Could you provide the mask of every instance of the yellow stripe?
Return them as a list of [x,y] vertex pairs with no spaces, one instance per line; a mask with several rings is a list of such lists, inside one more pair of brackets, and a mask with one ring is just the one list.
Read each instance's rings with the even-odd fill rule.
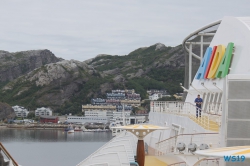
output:
[[145,156],[145,165],[143,166],[165,166],[168,164],[158,159],[154,156]]
[[250,153],[250,149],[249,149],[239,152],[233,154],[233,155],[237,155],[248,154]]
[[228,147],[216,149],[212,150],[214,149],[208,150],[210,151],[206,153],[222,152],[234,150],[239,150],[243,149],[241,150],[245,149],[250,148],[249,146],[238,146],[236,147]]

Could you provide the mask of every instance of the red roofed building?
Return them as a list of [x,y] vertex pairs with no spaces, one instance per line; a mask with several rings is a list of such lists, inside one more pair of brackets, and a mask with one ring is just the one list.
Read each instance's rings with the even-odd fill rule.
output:
[[48,122],[54,123],[58,123],[58,117],[54,116],[40,116],[40,123],[50,123]]

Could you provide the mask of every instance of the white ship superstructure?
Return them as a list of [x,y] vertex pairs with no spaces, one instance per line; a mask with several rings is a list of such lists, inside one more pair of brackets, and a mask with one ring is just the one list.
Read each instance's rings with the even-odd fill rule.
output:
[[[229,43],[233,43],[234,47],[232,51],[232,57],[229,68],[229,73],[223,78],[203,78],[197,79],[198,71],[195,76],[192,82],[189,82],[189,88],[184,90],[188,93],[184,103],[178,102],[151,102],[151,111],[149,117],[150,123],[160,125],[168,125],[172,127],[171,131],[155,132],[148,139],[149,145],[155,148],[156,155],[163,156],[174,154],[180,158],[184,165],[192,165],[199,161],[200,156],[194,155],[195,150],[202,149],[206,146],[210,149],[218,147],[250,145],[250,136],[247,131],[249,125],[250,87],[250,65],[248,64],[250,59],[249,55],[250,25],[250,18],[244,18],[226,17],[221,21],[216,22],[205,27],[199,33],[199,30],[189,36],[190,38],[194,35],[199,36],[214,35],[210,32],[205,32],[205,28],[210,28],[215,25],[219,25],[213,38],[209,46],[212,48],[222,46],[227,47]],[[192,53],[192,45],[203,43],[202,36],[200,42],[194,42],[184,39],[183,46],[189,49],[189,60],[193,58],[200,58],[202,67],[204,60],[199,56]],[[234,163],[225,163],[223,159],[212,158],[202,159],[200,164],[205,165],[209,163],[208,165],[231,165]],[[196,107],[194,101],[199,93],[203,99],[202,112],[202,118],[196,118]],[[186,145],[185,150],[181,151],[178,143],[182,143]],[[196,149],[192,151],[192,142],[196,145]],[[189,81],[193,74],[189,71]],[[219,53],[216,53],[214,59],[219,57]],[[247,165],[250,163],[240,163],[240,165]],[[168,164],[172,163],[169,160]]]
[[[214,22],[196,31],[188,36],[183,42],[183,47],[188,51],[189,59],[188,87],[183,88],[187,95],[185,102],[172,102],[151,101],[151,105],[149,117],[149,124],[161,126],[170,127],[170,130],[156,131],[146,136],[144,140],[148,147],[148,154],[146,157],[145,165],[152,164],[152,160],[156,161],[161,160],[162,165],[175,166],[189,166],[198,165],[203,166],[246,165],[250,165],[248,162],[235,163],[225,162],[223,158],[211,157],[206,157],[195,154],[195,150],[200,150],[211,149],[219,147],[224,147],[250,145],[250,134],[248,131],[250,127],[250,67],[249,63],[250,59],[250,17],[225,17],[220,21]],[[201,117],[196,118],[196,107],[194,101],[199,93],[203,100]],[[198,59],[201,65],[193,79],[192,66],[192,58]],[[105,154],[106,160],[113,160],[105,152],[105,146],[98,151],[99,155]],[[90,157],[81,163],[89,163],[86,165],[99,165]],[[198,55],[193,49],[197,47],[201,49]],[[129,159],[125,164],[120,163],[116,165],[129,165]],[[119,154],[118,150],[114,148],[115,153]],[[122,146],[122,142],[116,143]],[[205,50],[205,46],[210,46]],[[109,149],[109,154],[113,151]],[[98,163],[103,163],[99,159]],[[120,154],[124,154],[123,150]]]

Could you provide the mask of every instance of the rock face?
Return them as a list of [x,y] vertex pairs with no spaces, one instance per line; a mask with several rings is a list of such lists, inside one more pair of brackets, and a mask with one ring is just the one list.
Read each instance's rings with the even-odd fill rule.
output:
[[154,45],[156,45],[155,51],[156,50],[161,50],[167,47],[165,45],[161,43],[158,43]]
[[15,116],[15,115],[14,111],[12,107],[5,103],[0,102],[0,120],[4,119],[5,118],[14,118]]
[[58,63],[49,64],[45,66],[41,69],[36,69],[35,71],[28,73],[29,74],[25,76],[25,79],[31,81],[35,81],[37,86],[41,86],[48,85],[55,80],[60,79],[66,79],[71,76],[74,77],[74,78],[79,76],[79,68],[80,68],[87,71],[88,67],[86,63],[73,60],[67,61],[69,60],[63,60],[65,61],[56,62]]
[[65,103],[63,102],[69,101],[73,97],[79,95],[80,90],[89,79],[95,73],[85,62],[81,62],[74,60],[64,60],[59,62],[55,63],[48,64],[36,69],[29,73],[10,82],[2,88],[0,93],[9,104],[13,105],[20,104],[26,107],[34,109],[37,107],[45,106],[49,106],[54,109],[59,107]]
[[33,70],[42,66],[50,63],[54,63],[60,61],[60,59],[55,56],[51,51],[47,50],[32,50],[30,51],[25,51],[21,52],[11,53],[4,51],[0,51],[0,82],[4,82],[13,80],[18,77],[22,75],[26,74]]

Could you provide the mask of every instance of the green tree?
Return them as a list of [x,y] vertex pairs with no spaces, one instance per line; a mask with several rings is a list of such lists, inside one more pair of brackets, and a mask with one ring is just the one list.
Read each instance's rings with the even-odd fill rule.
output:
[[165,97],[160,98],[156,101],[176,101],[176,98],[173,96],[169,97],[167,96]]
[[27,117],[29,119],[34,119],[35,117],[35,113],[34,112],[30,112]]

